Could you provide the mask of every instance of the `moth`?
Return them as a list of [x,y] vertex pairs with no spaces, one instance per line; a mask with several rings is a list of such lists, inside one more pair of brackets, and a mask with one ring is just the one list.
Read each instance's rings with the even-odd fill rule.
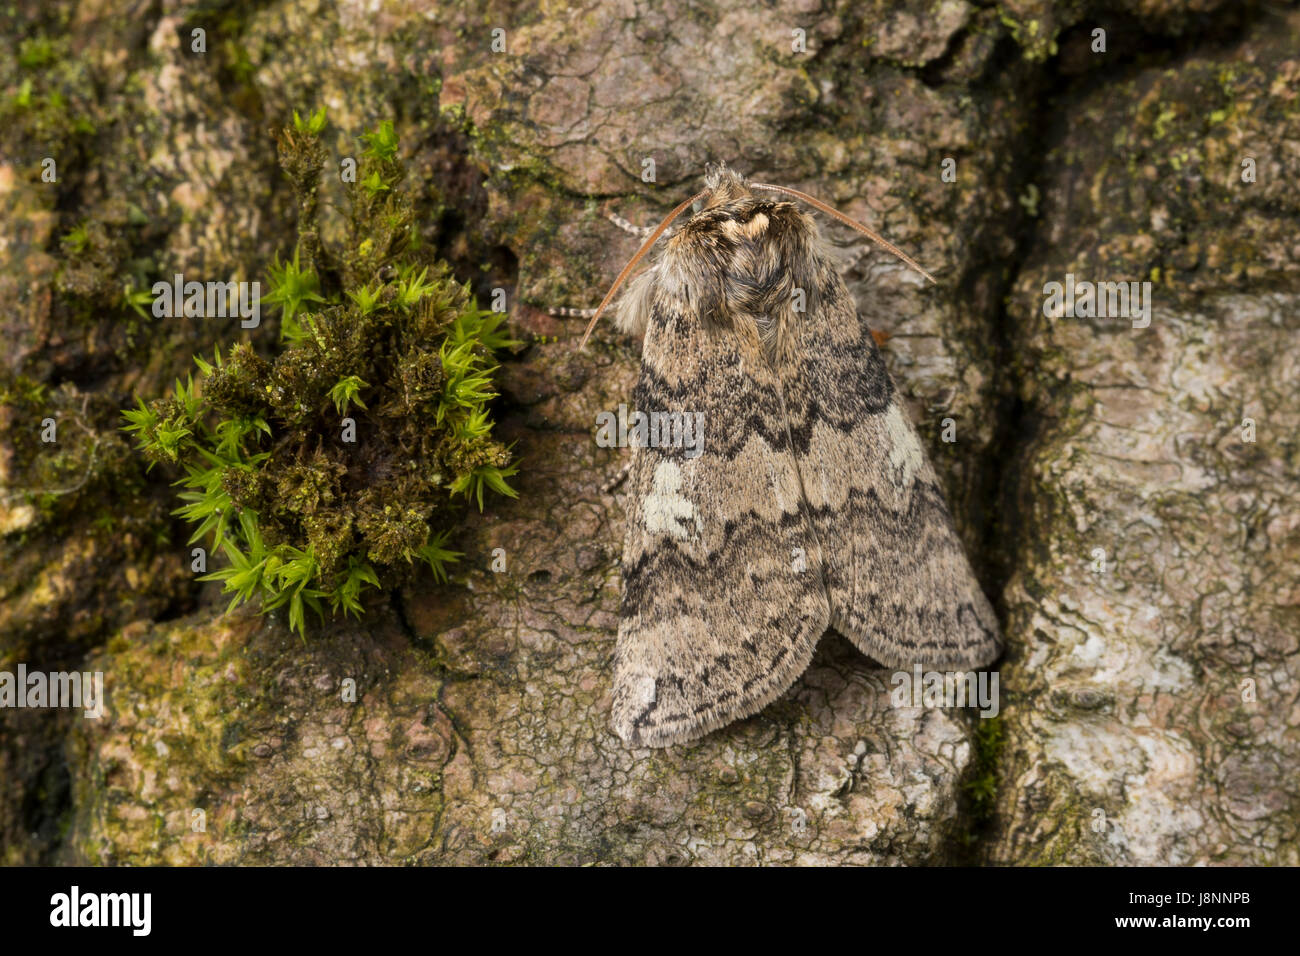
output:
[[614,309],[620,329],[643,339],[633,407],[654,421],[692,414],[704,427],[699,448],[633,439],[628,483],[620,619],[614,659],[612,726],[628,745],[659,747],[686,742],[758,711],[786,691],[807,667],[821,635],[833,628],[882,665],[899,669],[971,670],[990,664],[1002,650],[997,621],[969,566],[933,471],[873,338],[833,263],[815,221],[795,200],[803,201],[862,232],[930,280],[917,263],[873,232],[803,192],[749,181],[721,164],[706,169],[705,190],[675,208],[624,268],[590,322],[582,346],[632,270],[688,205],[697,209],[666,241],[662,254],[629,285]]

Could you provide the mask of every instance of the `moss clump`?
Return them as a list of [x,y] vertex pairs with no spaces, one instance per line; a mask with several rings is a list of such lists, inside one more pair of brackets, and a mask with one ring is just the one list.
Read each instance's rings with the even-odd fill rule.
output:
[[192,543],[210,537],[231,563],[207,576],[224,582],[233,605],[259,597],[265,609],[288,606],[291,627],[303,633],[306,608],[360,613],[363,590],[399,582],[421,558],[439,578],[457,554],[447,549],[458,496],[484,503],[485,489],[514,497],[506,479],[516,471],[509,450],[492,438],[493,351],[514,344],[499,327],[502,316],[479,310],[470,294],[418,245],[409,201],[399,187],[404,174],[390,122],[370,134],[353,183],[348,183],[348,236],[342,251],[322,248],[316,227],[316,187],[326,155],[319,139],[326,122],[323,112],[299,118],[280,134],[280,159],[298,197],[299,242],[291,258],[273,263],[264,304],[279,307],[283,347],[275,357],[262,357],[246,343],[196,363],[198,371],[167,396],[123,413],[149,461],[183,467],[181,515],[196,525]]

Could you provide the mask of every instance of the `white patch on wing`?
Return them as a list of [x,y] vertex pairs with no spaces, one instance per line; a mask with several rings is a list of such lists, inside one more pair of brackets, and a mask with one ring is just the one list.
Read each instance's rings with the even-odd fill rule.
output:
[[632,693],[638,707],[645,708],[656,701],[656,681],[652,676],[643,675],[634,679]]
[[889,463],[901,485],[908,486],[922,467],[923,457],[921,446],[913,428],[895,400],[885,412],[884,423],[889,442]]
[[644,520],[648,532],[652,534],[668,534],[683,540],[692,537],[686,523],[693,522],[696,534],[702,531],[702,523],[694,504],[680,493],[682,482],[682,474],[677,464],[671,461],[663,461],[656,468],[652,481],[653,488],[643,501]]

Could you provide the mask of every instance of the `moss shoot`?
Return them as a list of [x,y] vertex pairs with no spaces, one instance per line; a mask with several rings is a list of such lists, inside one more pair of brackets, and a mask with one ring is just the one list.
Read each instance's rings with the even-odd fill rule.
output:
[[291,627],[304,634],[306,609],[361,614],[363,591],[398,583],[422,562],[440,579],[458,554],[447,547],[463,499],[483,508],[485,491],[515,497],[506,480],[517,471],[508,449],[492,437],[493,351],[515,344],[499,326],[503,316],[478,309],[470,293],[419,245],[392,126],[387,122],[363,137],[366,145],[347,190],[347,240],[342,250],[323,249],[317,229],[317,185],[327,157],[319,139],[327,121],[322,110],[283,129],[278,154],[298,200],[298,243],[292,255],[271,265],[262,304],[280,309],[281,349],[267,358],[245,343],[196,361],[196,370],[167,395],[122,413],[146,458],[182,470],[179,514],[195,525],[191,544],[207,540],[229,563],[207,575],[232,594],[231,607],[256,598],[265,610],[287,606]]

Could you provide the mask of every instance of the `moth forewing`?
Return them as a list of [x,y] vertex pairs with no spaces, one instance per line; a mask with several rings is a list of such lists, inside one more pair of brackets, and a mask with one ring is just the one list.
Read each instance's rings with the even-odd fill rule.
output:
[[[654,285],[634,406],[645,415],[701,415],[706,436],[695,458],[673,445],[634,442],[628,488],[621,617],[615,660],[613,720],[615,731],[628,743],[659,747],[687,740],[752,713],[785,691],[806,667],[830,616],[816,561],[803,574],[791,574],[787,555],[813,541],[780,412],[779,391],[753,331],[717,339],[678,292]],[[744,422],[738,420],[737,407],[747,408]]]

